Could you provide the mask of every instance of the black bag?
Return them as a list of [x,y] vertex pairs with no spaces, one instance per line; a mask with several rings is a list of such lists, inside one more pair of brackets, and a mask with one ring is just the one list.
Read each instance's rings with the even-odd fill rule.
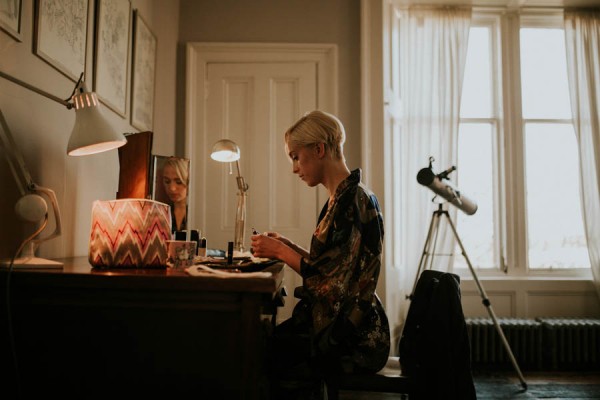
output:
[[460,297],[460,279],[457,275],[433,270],[424,270],[418,280],[399,343],[398,353],[403,374],[414,378],[416,393],[413,397],[420,399],[457,399],[461,400],[476,399],[476,395],[471,371],[470,352],[470,345]]

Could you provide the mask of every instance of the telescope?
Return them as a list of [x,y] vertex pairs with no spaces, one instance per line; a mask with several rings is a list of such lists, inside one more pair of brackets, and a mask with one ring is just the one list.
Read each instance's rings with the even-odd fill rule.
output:
[[[433,257],[437,254],[436,249],[440,223],[440,218],[445,217],[456,242],[459,247],[473,277],[482,299],[482,303],[486,308],[494,324],[507,353],[519,377],[522,387],[526,390],[527,386],[518,364],[493,310],[491,303],[480,282],[462,244],[448,211],[443,209],[442,203],[438,203],[438,209],[433,212],[432,218],[419,265],[411,293],[407,298],[413,299],[419,277],[424,270],[428,268],[432,270],[433,264]],[[417,175],[417,181],[422,185],[426,186],[436,194],[435,199],[438,195],[454,205],[466,214],[473,215],[477,210],[477,204],[465,196],[449,181],[448,176],[451,172],[455,171],[457,167],[453,166],[436,175],[432,169],[433,157],[429,157],[429,167],[421,169]]]
[[429,157],[429,166],[420,170],[417,175],[417,179],[418,183],[431,189],[435,194],[440,196],[468,215],[473,215],[477,210],[477,204],[472,200],[462,194],[461,191],[456,188],[448,178],[448,175],[452,172],[456,170],[456,166],[452,166],[446,170],[438,174],[435,174],[432,169],[433,157]]

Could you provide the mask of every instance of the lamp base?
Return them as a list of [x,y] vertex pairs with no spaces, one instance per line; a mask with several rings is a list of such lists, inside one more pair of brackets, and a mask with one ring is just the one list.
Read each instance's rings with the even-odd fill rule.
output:
[[[47,259],[36,257],[21,257],[15,259],[13,265],[13,269],[62,269],[64,265],[62,262],[55,261]],[[10,259],[0,260],[0,268],[9,268],[10,264]]]

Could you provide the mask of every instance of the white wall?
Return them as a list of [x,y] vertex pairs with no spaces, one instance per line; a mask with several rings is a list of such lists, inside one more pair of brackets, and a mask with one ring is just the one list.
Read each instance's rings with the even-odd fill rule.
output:
[[[97,199],[115,199],[118,183],[119,164],[117,151],[80,158],[67,157],[66,147],[75,118],[74,112],[51,100],[0,77],[0,106],[34,181],[40,185],[51,188],[56,192],[63,219],[63,235],[44,244],[40,247],[40,256],[50,258],[87,254],[92,202]],[[131,8],[139,11],[157,38],[157,52],[153,154],[175,154],[176,61],[179,9],[179,1],[143,0],[131,0]],[[23,0],[21,20],[22,42],[17,41],[0,29],[0,70],[60,98],[68,97],[76,84],[33,53],[34,19],[34,0]],[[34,228],[16,220],[12,208],[19,196],[13,178],[8,170],[4,156],[0,154],[0,183],[3,194],[0,198],[0,258],[10,257],[20,242]],[[103,111],[115,128],[124,133],[138,131],[129,124],[129,106],[126,117],[121,117],[104,106]],[[86,64],[86,80],[89,89],[93,80],[93,18],[89,22]],[[94,9],[95,0],[90,0],[90,14]]]
[[[254,0],[250,1],[230,0],[181,0],[180,30],[179,39],[182,47],[186,42],[249,42],[272,43],[332,43],[338,46],[339,83],[339,100],[338,115],[345,125],[347,136],[345,154],[350,168],[360,167],[360,0]],[[184,48],[180,47],[179,76],[185,76],[185,65],[181,62]],[[183,113],[178,114],[178,133],[183,131]],[[178,92],[178,104],[185,105],[183,89]]]

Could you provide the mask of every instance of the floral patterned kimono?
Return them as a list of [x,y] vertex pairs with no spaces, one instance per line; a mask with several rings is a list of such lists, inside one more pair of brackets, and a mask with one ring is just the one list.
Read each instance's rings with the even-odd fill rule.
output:
[[383,234],[383,222],[378,202],[374,194],[361,183],[361,169],[356,169],[338,187],[334,196],[322,210],[317,227],[312,239],[309,260],[303,259],[301,265],[305,305],[296,307],[293,318],[305,318],[311,327],[312,335],[316,348],[317,356],[335,357],[341,361],[342,368],[347,371],[378,371],[384,366],[388,358],[390,347],[390,337],[389,326],[385,311],[375,291],[380,271]]

